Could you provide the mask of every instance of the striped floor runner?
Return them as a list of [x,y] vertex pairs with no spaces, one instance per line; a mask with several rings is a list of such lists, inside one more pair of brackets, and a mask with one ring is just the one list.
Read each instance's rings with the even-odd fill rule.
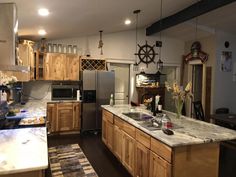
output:
[[52,177],[98,177],[96,173],[86,157],[82,151],[78,144],[73,144],[71,145],[65,145],[53,147],[49,148],[49,160]]

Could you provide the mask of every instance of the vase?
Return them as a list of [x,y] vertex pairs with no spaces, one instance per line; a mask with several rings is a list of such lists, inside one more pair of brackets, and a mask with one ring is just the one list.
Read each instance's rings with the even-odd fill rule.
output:
[[175,99],[176,114],[176,118],[179,118],[177,119],[181,118],[183,105],[184,101],[180,99]]

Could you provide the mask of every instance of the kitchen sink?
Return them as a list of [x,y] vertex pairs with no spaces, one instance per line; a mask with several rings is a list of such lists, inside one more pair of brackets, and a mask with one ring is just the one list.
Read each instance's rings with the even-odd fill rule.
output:
[[[160,130],[162,127],[162,126],[161,122],[155,121],[154,122],[156,123],[153,123],[153,121],[142,121],[144,122],[139,122],[139,125],[143,127],[144,128],[145,128],[150,131]],[[172,123],[172,128],[170,129],[176,129],[183,128],[183,127],[174,123]]]
[[153,117],[147,114],[140,112],[128,112],[126,113],[121,113],[124,115],[134,120],[139,121],[143,121],[148,120],[153,118]]
[[140,125],[144,128],[148,129],[150,131],[160,130],[162,126],[160,123],[156,123],[155,121],[154,125],[152,121],[146,121],[144,122],[140,122],[139,125]]

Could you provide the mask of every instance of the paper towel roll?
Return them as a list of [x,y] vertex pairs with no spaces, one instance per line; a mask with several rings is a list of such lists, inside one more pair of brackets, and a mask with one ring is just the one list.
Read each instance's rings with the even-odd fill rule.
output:
[[77,101],[80,101],[80,90],[77,90]]

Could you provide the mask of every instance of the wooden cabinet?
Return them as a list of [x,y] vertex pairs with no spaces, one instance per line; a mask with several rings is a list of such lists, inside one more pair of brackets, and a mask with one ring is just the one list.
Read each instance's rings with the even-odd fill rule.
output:
[[110,113],[110,112],[103,110],[103,114],[102,129],[102,139],[103,141],[107,146],[110,150],[113,150],[113,114]]
[[80,103],[76,102],[74,103],[70,102],[72,103],[48,103],[47,106],[47,118],[49,122],[49,131],[52,133],[57,132],[72,131],[76,131],[80,130],[81,121],[80,116],[80,112],[81,107]]
[[123,134],[121,128],[116,125],[114,125],[114,129],[113,134],[114,132],[113,137],[114,137],[113,148],[113,152],[118,159],[121,160],[122,160],[122,142]]
[[45,53],[44,70],[44,79],[47,80],[63,80],[64,78],[64,73],[65,63],[64,54],[56,53],[47,53],[46,55]]
[[136,147],[136,151],[135,168],[135,177],[149,177],[149,169],[148,171],[149,167],[150,155],[150,150],[146,147],[140,143],[138,142],[137,141]]
[[57,130],[61,132],[62,131],[68,131],[73,129],[73,103],[58,103],[57,110]]
[[65,55],[66,59],[66,65],[64,77],[64,80],[79,80],[79,69],[80,65],[78,56],[74,54],[67,54]]
[[19,53],[18,51],[19,56],[18,61],[19,59],[18,64],[21,65],[30,67],[30,72],[28,74],[28,80],[34,80],[35,68],[34,49],[33,51],[33,48],[34,42],[26,40],[24,40],[18,45],[18,49]]
[[48,53],[45,55],[44,68],[44,79],[47,80],[79,80],[79,59],[77,55],[73,54],[69,54],[53,53]]
[[45,71],[44,66],[45,68],[45,53],[39,52],[41,51],[36,51],[35,54],[35,74],[36,72],[35,79],[38,80],[44,80]]
[[57,131],[57,105],[53,103],[49,103],[51,104],[47,104],[47,118],[48,124],[47,122],[48,130],[51,134],[52,133]]
[[165,160],[163,158],[152,152],[150,152],[150,161],[149,176],[152,177],[171,177],[171,164],[170,164]]
[[133,138],[125,132],[123,132],[122,147],[122,162],[123,164],[130,173],[130,174],[134,175],[135,169],[135,152],[136,142],[134,138]]

